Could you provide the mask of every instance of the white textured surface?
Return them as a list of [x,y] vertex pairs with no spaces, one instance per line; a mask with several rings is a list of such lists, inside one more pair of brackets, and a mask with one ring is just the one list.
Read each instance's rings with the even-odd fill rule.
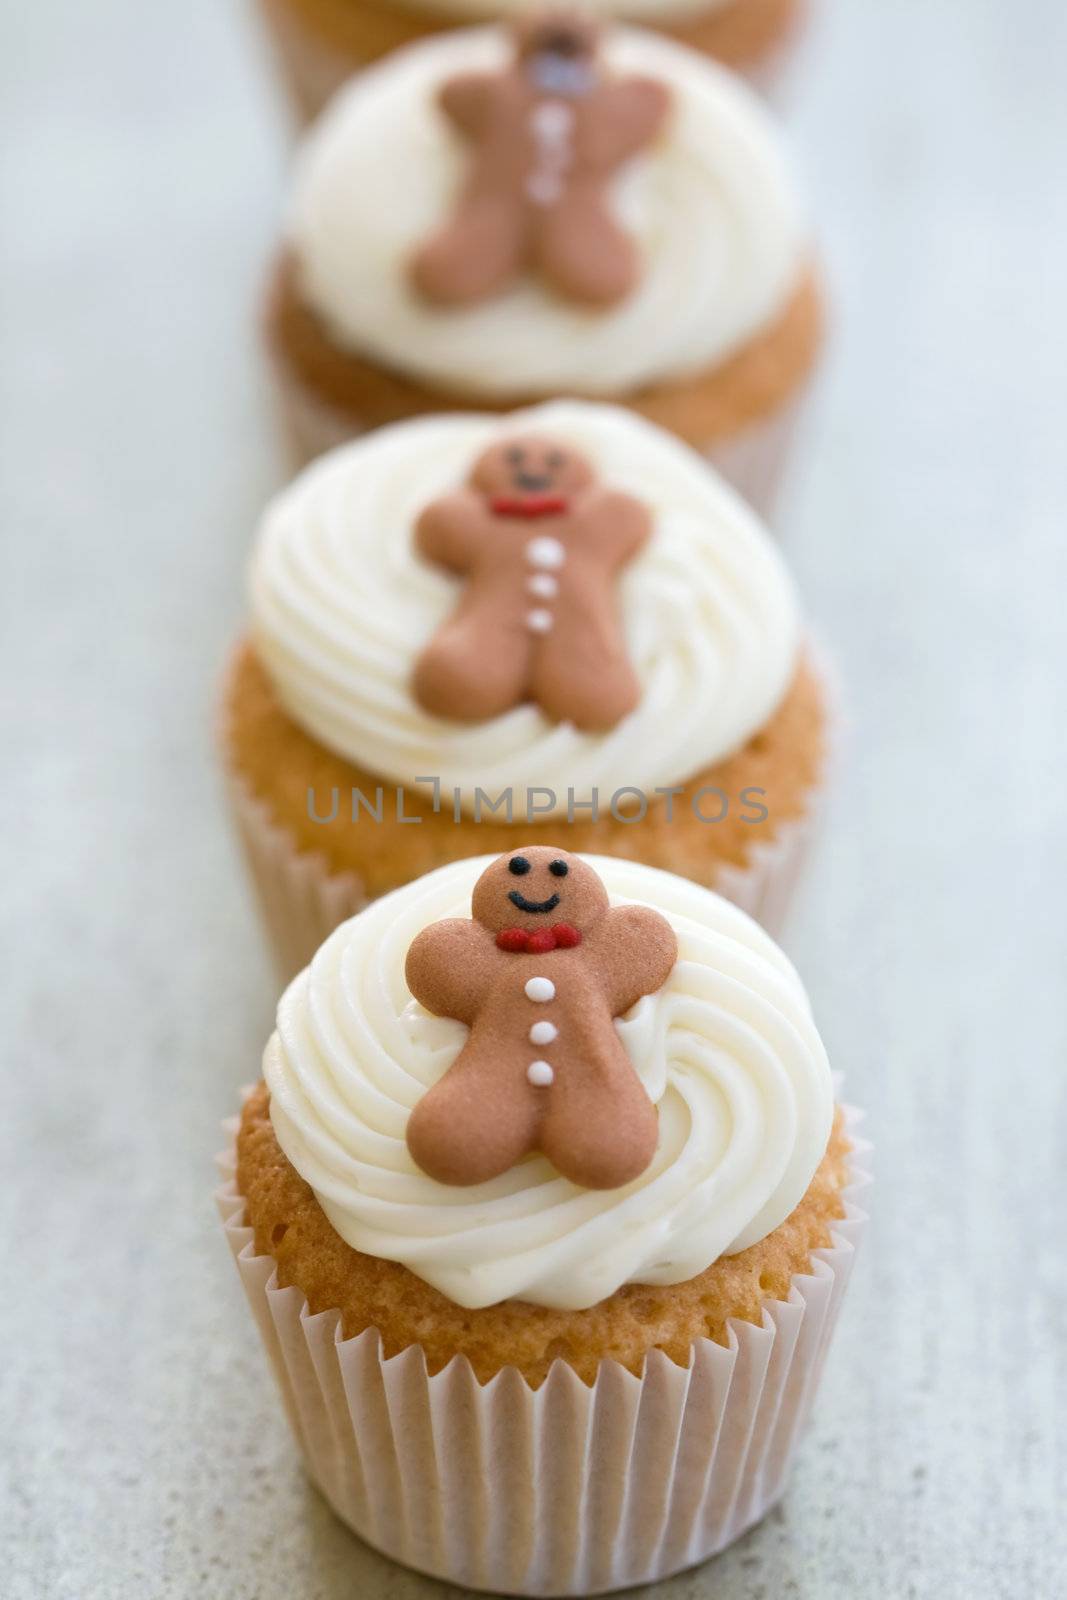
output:
[[[215,672],[237,619],[248,534],[274,474],[246,310],[277,203],[279,139],[265,82],[231,5],[4,3],[1,18],[0,486],[2,490],[4,686],[2,1088],[4,1290],[0,1390],[7,1490],[0,1520],[5,1598],[62,1600],[428,1600],[451,1592],[394,1569],[346,1533],[300,1476],[208,1197],[218,1121],[253,1070],[271,1015],[270,983],[223,822],[207,737]],[[1052,0],[905,0],[884,7],[836,0],[812,43],[796,117],[842,300],[837,343],[789,537],[808,602],[842,659],[854,724],[827,850],[791,942],[831,1049],[878,1140],[876,1214],[797,1476],[781,1511],[711,1567],[662,1586],[670,1600],[1050,1600],[1064,1592],[1064,1249],[1067,923],[1057,902],[1067,873],[1063,804],[1067,465],[1063,289],[1067,273],[1065,14]]]

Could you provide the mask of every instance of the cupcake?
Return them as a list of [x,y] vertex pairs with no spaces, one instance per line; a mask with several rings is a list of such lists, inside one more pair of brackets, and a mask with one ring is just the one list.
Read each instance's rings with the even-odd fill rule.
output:
[[[301,119],[313,117],[353,71],[402,46],[443,29],[517,15],[528,8],[515,0],[439,2],[435,0],[348,0],[258,0],[295,111]],[[584,10],[605,19],[625,20],[652,28],[716,59],[749,77],[763,92],[773,92],[787,58],[802,10],[801,0],[665,0],[598,0]]]
[[351,442],[313,464],[266,510],[250,566],[251,627],[232,657],[223,693],[222,742],[230,793],[281,972],[292,977],[335,925],[365,903],[445,861],[508,849],[515,837],[569,837],[571,847],[639,858],[713,887],[775,927],[780,924],[816,816],[832,723],[824,679],[801,626],[797,600],[779,552],[748,507],[687,446],[625,410],[579,402],[554,402],[509,416],[452,414],[394,425]]
[[835,1101],[827,1060],[800,979],[768,935],[730,903],[697,885],[642,865],[523,841],[508,855],[452,863],[374,903],[335,931],[283,996],[258,1087],[247,1096],[228,1156],[220,1212],[310,1474],[337,1513],[365,1540],[410,1567],[498,1594],[581,1595],[654,1580],[712,1555],[761,1518],[780,1497],[815,1390],[863,1219],[855,1206],[857,1146]]
[[588,23],[540,18],[509,29],[493,27],[435,36],[392,57],[347,86],[312,133],[300,155],[283,242],[273,266],[265,331],[289,435],[303,460],[362,430],[423,413],[472,408],[504,410],[545,398],[577,395],[622,403],[701,449],[762,511],[772,504],[821,337],[821,312],[810,238],[774,128],[754,96],[728,74],[682,46],[637,30],[613,29],[601,38]]

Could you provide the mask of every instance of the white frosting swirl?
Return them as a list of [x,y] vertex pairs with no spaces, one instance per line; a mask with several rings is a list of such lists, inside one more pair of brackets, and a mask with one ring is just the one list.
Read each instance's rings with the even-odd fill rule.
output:
[[592,1306],[626,1283],[678,1284],[763,1238],[783,1221],[801,1199],[825,1150],[834,1113],[830,1070],[800,979],[776,945],[750,918],[714,893],[670,874],[614,858],[588,857],[616,903],[650,904],[668,918],[678,936],[679,958],[663,990],[641,1001],[616,1027],[659,1114],[659,1143],[645,1174],[620,1190],[588,1191],[564,1179],[538,1154],[490,1182],[467,1188],[440,1185],[416,1168],[405,1143],[406,1122],[419,1097],[445,1073],[468,1035],[463,1024],[433,1017],[412,999],[404,981],[405,954],[418,931],[443,917],[470,915],[471,888],[492,857],[452,863],[379,900],[334,932],[283,996],[264,1061],[274,1127],[286,1156],[311,1186],[334,1230],[357,1250],[402,1263],[461,1305],[475,1308],[513,1297],[568,1310]]
[[[579,801],[598,791],[603,805],[623,785],[651,791],[684,782],[739,747],[770,718],[795,672],[800,625],[792,586],[776,548],[745,504],[687,446],[623,409],[578,402],[556,402],[501,418],[471,415],[426,418],[380,430],[331,453],[302,474],[267,511],[252,563],[251,588],[254,639],[280,699],[296,722],[325,745],[375,774],[405,785],[434,776],[472,812],[478,787],[492,798],[510,787],[521,821],[530,790],[547,788],[555,797],[554,813],[542,793],[543,815],[566,815],[569,789]],[[428,501],[461,485],[475,457],[502,432],[541,430],[582,450],[605,483],[640,499],[653,513],[653,536],[618,581],[626,643],[643,692],[635,710],[610,732],[592,733],[550,721],[531,703],[484,723],[466,724],[431,716],[414,701],[409,686],[415,659],[456,604],[461,581],[424,562],[412,545],[415,520]]]
[[487,28],[440,35],[397,52],[343,89],[307,142],[299,164],[288,226],[303,295],[342,345],[433,386],[502,400],[563,392],[609,395],[714,368],[774,318],[794,292],[808,247],[794,190],[772,123],[753,93],[705,57],[651,33],[614,29],[603,45],[611,71],[658,76],[672,88],[673,104],[666,128],[652,148],[627,166],[617,187],[616,205],[643,253],[641,283],[623,303],[606,311],[568,304],[531,275],[507,292],[473,308],[441,310],[423,302],[409,283],[406,265],[413,248],[441,224],[462,178],[466,153],[435,103],[440,83],[459,70],[500,66],[509,50],[502,29]]

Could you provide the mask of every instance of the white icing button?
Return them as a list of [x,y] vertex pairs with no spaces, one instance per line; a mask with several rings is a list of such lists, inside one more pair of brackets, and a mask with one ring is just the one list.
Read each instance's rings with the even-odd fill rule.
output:
[[560,179],[550,172],[532,173],[526,182],[526,192],[529,199],[536,205],[546,207],[554,204],[561,197],[563,185]]
[[525,559],[533,566],[559,570],[565,562],[565,548],[560,540],[549,535],[539,535],[529,540],[525,547]]
[[554,983],[548,978],[541,976],[535,976],[526,981],[525,992],[529,1000],[540,1003],[547,1002],[554,998],[556,992]]
[[531,117],[531,125],[536,136],[548,143],[558,143],[566,140],[574,127],[575,115],[571,107],[559,101],[547,101],[535,107]]
[[544,634],[550,632],[553,624],[553,617],[551,611],[543,608],[535,608],[526,614],[526,626],[531,632]]
[[544,599],[555,598],[559,590],[558,580],[549,573],[537,572],[529,576],[526,582],[526,588],[529,593]]
[[548,1086],[553,1082],[554,1076],[553,1067],[545,1060],[536,1060],[530,1064],[527,1070],[527,1078],[532,1085],[542,1087]]
[[558,1029],[551,1021],[543,1020],[533,1024],[528,1035],[530,1042],[536,1045],[546,1045],[552,1042],[558,1035]]

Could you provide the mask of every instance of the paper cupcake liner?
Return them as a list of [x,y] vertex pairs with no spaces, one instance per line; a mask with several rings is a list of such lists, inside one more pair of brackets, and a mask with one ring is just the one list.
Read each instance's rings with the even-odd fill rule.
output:
[[757,59],[751,62],[740,74],[759,95],[777,118],[782,119],[789,109],[794,87],[794,79],[803,56],[805,43],[809,28],[811,5],[806,0],[780,38]]
[[276,68],[298,125],[310,122],[356,68],[347,58],[335,51],[312,31],[302,25],[299,17],[285,0],[258,0],[258,7]]
[[[267,803],[253,790],[232,759],[224,713],[219,731],[219,745],[230,809],[271,953],[281,982],[287,982],[306,966],[329,934],[372,899],[355,871],[334,872],[324,855],[301,850],[292,835],[275,820]],[[724,861],[717,863],[711,887],[757,920],[771,935],[780,935],[818,839],[826,797],[836,765],[841,723],[840,692],[835,670],[819,640],[809,638],[805,648],[820,681],[824,711],[823,753],[818,780],[807,793],[803,813],[778,825],[772,838],[754,837],[745,866]]]
[[[334,929],[365,906],[370,898],[357,874],[332,872],[325,856],[300,851],[291,834],[274,820],[268,807],[231,764],[223,747],[230,807],[272,955],[281,981],[287,982],[308,964],[319,947]],[[711,887],[756,919],[772,934],[781,930],[819,833],[827,765],[825,761],[821,783],[809,792],[805,813],[780,825],[771,840],[756,839],[745,867],[719,863]]]
[[370,898],[355,872],[333,873],[323,855],[300,852],[292,836],[274,821],[266,804],[253,793],[247,783],[231,769],[227,783],[231,811],[273,959],[281,981],[287,982],[309,964],[316,951],[334,929],[365,906]]
[[[345,81],[366,63],[355,63],[303,24],[287,0],[258,0],[258,8],[278,73],[298,125],[310,122]],[[795,47],[795,40],[791,29],[789,36],[738,73],[773,107],[777,108],[782,102]],[[472,17],[468,25],[476,25],[477,19]]]
[[[855,1163],[870,1146],[854,1138],[844,1217],[832,1226],[830,1247],[812,1252],[811,1271],[793,1276],[787,1298],[765,1303],[761,1325],[730,1321],[726,1346],[701,1339],[684,1369],[658,1351],[648,1357],[641,1377],[606,1359],[589,1387],[559,1360],[536,1391],[511,1367],[481,1386],[464,1356],[431,1377],[420,1346],[386,1359],[374,1329],[345,1340],[337,1311],[312,1314],[298,1289],[278,1287],[274,1258],[257,1253],[235,1182],[234,1118],[217,1201],[221,1219],[308,1472],[337,1514],[366,1542],[405,1566],[465,1586],[501,1595],[587,1595],[662,1579],[722,1550],[762,1518],[782,1495],[817,1385],[866,1217],[855,1198],[869,1180]],[[859,1114],[845,1108],[850,1131]]]
[[[765,418],[704,446],[700,454],[733,486],[765,522],[771,523],[808,407],[810,385],[806,384]],[[280,367],[276,359],[272,365],[276,388],[276,406],[284,448],[295,470],[366,431],[350,414],[322,400]],[[617,401],[625,407],[625,396]]]
[[702,454],[724,479],[736,489],[772,531],[781,494],[810,405],[810,386],[806,383],[792,397],[766,418],[706,447]]
[[794,43],[791,39],[740,74],[759,95],[769,109],[778,117],[782,117],[788,108],[795,51]]

